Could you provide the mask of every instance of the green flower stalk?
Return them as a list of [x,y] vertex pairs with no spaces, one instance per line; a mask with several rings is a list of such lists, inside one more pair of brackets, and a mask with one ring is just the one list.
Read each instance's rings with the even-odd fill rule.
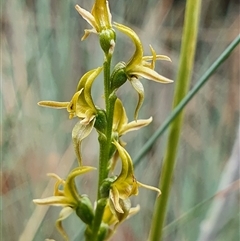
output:
[[[91,13],[77,5],[75,7],[78,12],[93,28],[85,30],[82,40],[86,39],[90,33],[95,33],[99,38],[99,42],[104,54],[104,61],[103,66],[89,71],[81,77],[71,100],[66,102],[50,101],[40,101],[37,105],[57,109],[66,109],[69,114],[69,119],[77,118],[79,120],[74,127],[72,131],[72,135],[73,145],[78,162],[78,167],[74,169],[67,175],[66,180],[62,179],[55,174],[48,174],[56,179],[53,196],[41,199],[33,199],[34,203],[41,205],[63,206],[56,223],[58,229],[65,240],[68,240],[68,236],[62,225],[62,221],[66,219],[69,215],[75,212],[85,225],[85,241],[106,241],[114,234],[120,224],[140,210],[140,206],[132,207],[131,202],[131,197],[138,195],[139,188],[142,187],[158,192],[158,196],[162,193],[158,188],[143,184],[135,177],[132,159],[125,148],[126,144],[121,137],[129,132],[137,130],[148,125],[152,122],[152,117],[138,120],[138,114],[144,99],[144,90],[139,78],[144,78],[161,83],[171,83],[171,80],[161,75],[154,70],[156,60],[165,60],[170,61],[169,57],[162,55],[158,55],[150,45],[152,56],[144,56],[142,44],[136,33],[131,29],[121,24],[116,23],[112,24],[112,18],[107,0],[96,0],[93,5]],[[84,161],[82,155],[81,143],[94,129],[98,132],[99,152],[98,186],[96,198],[94,206],[86,194],[79,194],[75,182],[75,177],[95,169],[92,167],[84,166]],[[132,40],[135,47],[131,59],[126,63],[121,61],[111,69],[111,61],[116,41],[116,35],[114,27]],[[117,95],[117,91],[128,79],[138,94],[139,98],[135,112],[133,113],[135,121],[129,121],[123,103]],[[93,101],[92,92],[91,90],[95,80],[99,75],[103,70],[103,79],[105,108],[101,108]],[[115,165],[120,158],[121,165],[121,171],[119,175],[114,175]]]

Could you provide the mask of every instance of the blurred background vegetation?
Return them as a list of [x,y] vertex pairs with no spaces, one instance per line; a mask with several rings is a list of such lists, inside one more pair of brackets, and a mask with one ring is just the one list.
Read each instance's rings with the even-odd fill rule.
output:
[[[67,112],[38,107],[36,102],[44,100],[70,101],[79,79],[86,71],[101,65],[103,61],[103,54],[99,48],[97,36],[91,35],[85,42],[80,41],[84,29],[90,27],[73,8],[76,3],[89,11],[94,1],[50,0],[6,0],[2,2],[1,19],[1,49],[2,83],[1,90],[2,108],[1,127],[2,131],[1,146],[2,150],[1,187],[2,204],[1,209],[1,230],[2,240],[41,241],[47,238],[62,240],[55,227],[60,208],[36,207],[31,199],[50,196],[54,184],[45,174],[53,172],[64,178],[69,170],[77,165],[71,141],[71,132],[76,120],[69,121]],[[174,178],[164,238],[165,241],[214,241],[239,240],[239,138],[237,134],[239,129],[239,46],[233,52],[186,107],[178,157]],[[185,2],[181,0],[109,0],[114,21],[130,26],[138,33],[143,42],[146,54],[150,54],[149,43],[153,46],[157,53],[167,55],[172,58],[172,63],[158,62],[155,68],[158,72],[174,80],[178,67]],[[203,0],[201,18],[194,71],[191,86],[194,86],[201,76],[228,45],[239,33],[239,2],[235,0]],[[174,88],[175,84],[163,85],[143,80],[146,94],[145,102],[140,114],[141,118],[154,117],[153,123],[140,131],[128,134],[124,139],[128,143],[127,148],[133,159],[144,144],[170,113]],[[140,204],[142,209],[138,214],[123,223],[112,240],[145,241],[148,236],[156,194],[141,188],[139,196],[132,198],[133,205]],[[141,182],[157,186],[166,142],[166,133],[157,140],[152,148],[136,168],[136,177]],[[83,142],[84,164],[98,166],[98,144],[96,140],[96,133],[91,133],[90,137]],[[130,40],[118,32],[114,63],[122,60],[127,61],[133,51],[133,46]],[[129,119],[133,120],[133,111],[137,102],[137,94],[127,82],[122,89],[118,92],[126,106]],[[78,179],[80,193],[87,193],[93,201],[96,194],[96,173],[92,172]],[[82,240],[83,224],[73,215],[63,222],[72,241]],[[103,106],[102,76],[94,84],[93,95],[99,106]]]

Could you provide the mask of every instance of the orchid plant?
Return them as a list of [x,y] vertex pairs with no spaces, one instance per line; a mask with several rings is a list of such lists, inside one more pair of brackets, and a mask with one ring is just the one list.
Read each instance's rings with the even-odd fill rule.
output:
[[[69,119],[75,118],[79,119],[72,131],[72,138],[74,148],[78,162],[78,167],[72,170],[64,180],[57,175],[52,173],[48,175],[56,179],[56,183],[54,187],[53,196],[40,199],[34,199],[33,202],[40,205],[51,205],[63,207],[56,222],[56,226],[65,240],[69,240],[67,233],[63,228],[62,221],[67,218],[70,214],[75,213],[82,221],[85,225],[85,241],[101,241],[108,240],[115,232],[119,224],[123,222],[132,215],[139,211],[139,205],[132,207],[130,199],[132,195],[138,195],[140,186],[156,191],[159,196],[162,192],[157,188],[140,183],[135,176],[132,160],[129,154],[125,148],[126,144],[122,141],[121,137],[131,131],[137,130],[151,123],[152,118],[138,120],[138,114],[144,99],[144,88],[140,81],[141,77],[161,83],[171,83],[171,80],[157,73],[154,69],[156,60],[165,60],[170,61],[169,57],[157,54],[150,45],[152,56],[144,56],[143,46],[137,34],[130,28],[124,25],[117,23],[112,23],[112,19],[109,7],[108,1],[104,0],[95,0],[91,13],[77,5],[75,7],[78,12],[93,28],[85,30],[82,40],[86,39],[91,33],[98,34],[100,45],[103,51],[104,59],[104,65],[89,71],[81,77],[72,98],[69,102],[41,101],[37,105],[58,109],[66,109],[69,114]],[[97,131],[100,151],[99,152],[98,189],[94,205],[85,193],[80,195],[76,187],[75,177],[89,172],[95,169],[94,167],[85,166],[82,157],[81,143],[90,133],[94,129]],[[116,30],[124,34],[132,40],[135,47],[135,51],[130,59],[127,63],[119,62],[115,67],[111,69],[111,62],[116,41]],[[128,79],[139,96],[134,115],[134,120],[129,123],[126,112],[121,100],[117,95],[117,91]],[[103,71],[103,77],[105,108],[103,109],[99,108],[92,98],[91,89],[96,77]],[[114,174],[115,170],[115,165],[119,159],[121,163],[121,172]]]

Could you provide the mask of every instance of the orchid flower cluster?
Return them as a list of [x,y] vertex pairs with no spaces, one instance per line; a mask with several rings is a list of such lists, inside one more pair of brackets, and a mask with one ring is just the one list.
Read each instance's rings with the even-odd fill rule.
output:
[[[148,119],[138,119],[138,114],[144,99],[144,88],[140,81],[141,77],[161,83],[171,83],[171,80],[157,73],[154,69],[156,60],[171,60],[166,56],[158,55],[150,45],[152,56],[144,56],[142,44],[137,34],[130,28],[124,25],[117,23],[112,23],[108,1],[104,0],[95,0],[91,13],[77,5],[75,7],[78,12],[93,28],[85,30],[82,40],[86,39],[91,33],[98,34],[100,45],[104,54],[104,61],[103,66],[98,67],[89,71],[82,76],[77,86],[76,91],[69,102],[45,101],[40,101],[37,105],[58,109],[66,109],[69,114],[69,119],[76,118],[79,120],[72,131],[72,137],[74,148],[78,162],[78,167],[72,170],[64,180],[57,175],[50,172],[49,176],[55,178],[56,182],[54,187],[53,196],[41,199],[33,199],[34,203],[41,205],[46,205],[63,206],[56,223],[56,225],[65,240],[69,240],[67,233],[63,227],[62,221],[67,218],[70,214],[75,213],[82,221],[86,225],[85,232],[85,241],[102,241],[107,240],[112,236],[119,224],[140,210],[139,205],[132,208],[130,198],[133,195],[138,195],[138,191],[139,187],[144,187],[155,191],[160,195],[160,189],[143,184],[137,180],[134,174],[133,162],[125,148],[126,144],[122,141],[121,137],[131,131],[137,130],[151,123],[152,117]],[[97,168],[83,165],[81,143],[94,129],[98,132],[99,150],[99,171],[97,199],[94,206],[86,194],[80,194],[77,189],[75,179],[78,176],[87,173]],[[135,50],[131,58],[127,63],[119,62],[111,71],[111,60],[114,53],[114,49],[116,42],[116,34],[115,30],[119,31],[131,39],[135,46]],[[134,115],[134,120],[129,122],[122,101],[117,96],[117,91],[128,79],[139,96]],[[99,108],[94,102],[91,93],[92,85],[101,72],[104,72],[103,85],[104,83],[104,90],[105,108]],[[115,165],[119,159],[121,163],[121,171],[118,175],[114,175]]]

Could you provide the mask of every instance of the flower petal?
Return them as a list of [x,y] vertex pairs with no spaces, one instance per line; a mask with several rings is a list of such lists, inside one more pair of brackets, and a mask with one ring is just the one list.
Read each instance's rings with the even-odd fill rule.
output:
[[[170,58],[168,56],[162,55],[156,55],[156,60],[161,60],[168,61],[172,62]],[[144,62],[147,61],[152,61],[153,60],[153,56],[143,56],[143,58],[142,58]]]
[[78,91],[85,88],[86,83],[88,80],[88,79],[98,68],[97,69],[93,69],[85,73],[81,78],[78,83],[77,90]]
[[96,108],[93,102],[92,96],[91,95],[91,91],[92,85],[95,79],[99,74],[102,70],[102,67],[100,67],[89,71],[83,75],[78,84],[77,88],[78,92],[76,93],[81,92],[78,96],[78,98],[76,102],[75,114],[80,118],[85,119],[81,122],[84,124],[88,124],[95,117],[96,113]]
[[94,120],[90,121],[87,125],[83,124],[80,122],[77,123],[74,127],[72,131],[72,138],[75,152],[80,166],[82,166],[82,161],[80,149],[81,148],[81,144],[82,140],[88,136],[92,130],[95,122],[95,118]]
[[77,190],[75,183],[75,177],[83,174],[95,169],[94,167],[88,166],[79,166],[81,167],[77,167],[70,172],[66,180],[66,182],[64,188],[64,196],[71,198],[75,203],[75,208],[78,204],[78,202],[81,197],[80,196]]
[[156,53],[154,49],[153,49],[151,45],[150,44],[150,48],[152,53],[152,58],[153,56],[152,61],[150,67],[150,68],[154,70],[155,66],[156,58]]
[[115,210],[120,213],[124,213],[124,212],[121,207],[119,203],[120,198],[119,197],[119,193],[116,187],[115,188],[114,184],[110,190],[109,195],[110,200],[111,200]]
[[56,226],[61,234],[64,238],[65,240],[69,240],[68,236],[64,229],[62,225],[62,221],[68,217],[68,216],[72,214],[74,210],[73,209],[69,207],[66,207],[62,209],[59,215],[59,217],[56,222]]
[[84,96],[86,101],[90,108],[94,110],[95,109],[96,109],[92,99],[91,92],[92,85],[97,76],[99,75],[103,68],[104,67],[99,67],[95,69],[93,70],[95,71],[91,72],[92,73],[88,76],[84,89]]
[[110,201],[112,204],[111,200],[108,200],[107,205],[105,207],[103,216],[102,221],[110,226],[116,224],[118,221],[115,214],[116,212],[116,210],[114,208],[110,207]]
[[113,124],[113,131],[115,131],[119,133],[120,135],[120,131],[124,125],[125,126],[127,124],[128,120],[125,109],[124,108],[120,99],[117,99],[115,103],[114,109]]
[[70,206],[70,205],[74,206],[74,203],[73,202],[69,202],[69,199],[64,196],[51,196],[51,197],[40,199],[34,199],[33,201],[35,204],[44,205],[62,206]]
[[136,214],[140,209],[140,205],[137,205],[137,206],[130,209],[129,214],[127,218],[127,219]]
[[135,121],[133,121],[123,126],[122,130],[119,133],[120,136],[125,134],[129,132],[137,130],[145,126],[146,126],[152,122],[152,117],[148,118],[150,119],[145,119],[145,120],[143,119]]
[[81,37],[81,41],[85,40],[91,33],[97,34],[97,32],[94,28],[92,29],[86,29],[84,30],[84,34],[82,38]]
[[[156,55],[156,53],[154,49],[153,49],[151,45],[150,44],[151,53],[152,51],[152,56],[144,56],[142,59],[142,65],[146,67],[150,68],[154,70],[155,66],[155,64],[156,60],[164,60],[172,62],[170,61],[172,60],[168,57],[164,55]],[[146,62],[148,61],[151,61],[151,63]]]
[[123,210],[123,213],[116,212],[116,216],[117,216],[119,222],[117,223],[119,224],[125,220],[127,218],[131,208],[131,202],[129,198],[125,199],[120,199],[119,202],[120,205],[122,210]]
[[[79,95],[77,100],[76,101],[74,108],[75,108],[74,112],[73,112],[75,116],[79,117],[81,119],[85,119],[84,121],[87,125],[90,121],[90,117],[93,115],[94,117],[96,113],[96,109],[91,109],[91,108],[86,101],[84,94],[84,88],[83,88],[79,91],[81,91],[80,95]],[[89,115],[89,112],[91,112],[91,115]]]
[[115,27],[119,30],[123,32],[123,33],[127,35],[131,38],[135,45],[135,51],[132,57],[129,62],[128,62],[126,66],[126,70],[127,72],[131,70],[134,66],[139,64],[142,62],[143,52],[143,48],[140,40],[137,34],[130,28],[124,25],[114,22],[114,27]]
[[161,75],[160,75],[155,71],[147,67],[141,66],[134,66],[134,67],[131,71],[131,75],[141,76],[141,77],[158,82],[163,83],[172,83],[173,81]]
[[52,108],[60,109],[67,108],[67,107],[69,104],[69,102],[65,102],[49,101],[42,101],[38,102],[38,105],[41,106]]
[[57,178],[57,180],[54,187],[54,191],[53,195],[56,196],[63,196],[64,194],[63,190],[59,190],[59,186],[62,185],[64,186],[65,182],[64,180],[59,177],[59,176],[54,173],[48,173],[47,176],[54,177],[56,180]]
[[138,80],[139,79],[134,77],[130,79],[130,82],[135,90],[138,92],[138,97],[139,97],[136,109],[135,108],[134,118],[136,122],[138,115],[138,113],[141,107],[144,100],[144,89],[142,83]]
[[121,186],[121,183],[124,183],[128,175],[129,169],[129,163],[127,157],[125,153],[126,153],[125,149],[115,140],[114,139],[113,143],[116,147],[118,151],[120,157],[122,161],[122,169],[120,174],[117,179],[113,182],[113,184],[120,183]]
[[95,167],[89,166],[80,166],[75,168],[69,173],[69,174],[66,180],[65,191],[64,189],[65,193],[65,196],[72,195],[72,191],[70,190],[71,188],[69,187],[73,186],[74,182],[74,178],[78,176],[86,173],[96,169]]
[[79,97],[82,93],[83,89],[82,89],[78,91],[73,95],[73,96],[67,107],[67,111],[69,112],[69,119],[71,119],[77,115],[77,102],[79,98]]
[[110,29],[111,27],[111,13],[110,13],[108,1],[104,0],[96,0],[93,6],[92,10],[92,14],[94,17],[96,22],[99,27],[100,31],[104,29]]
[[161,194],[161,193],[160,189],[157,188],[152,186],[141,183],[137,181],[137,183],[139,187],[143,187],[154,191],[158,192],[158,196],[162,195]]
[[78,5],[75,5],[75,8],[78,12],[92,27],[98,32],[99,32],[99,29],[95,19],[93,15],[88,11],[82,8]]

